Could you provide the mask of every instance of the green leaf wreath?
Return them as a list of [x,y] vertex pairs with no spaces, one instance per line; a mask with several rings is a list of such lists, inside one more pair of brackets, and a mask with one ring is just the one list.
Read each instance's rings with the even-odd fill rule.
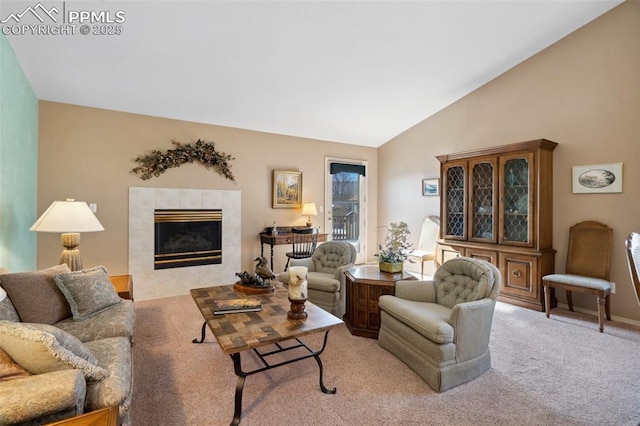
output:
[[172,144],[177,147],[174,149],[170,149],[163,153],[159,150],[154,150],[149,154],[143,155],[136,158],[135,162],[141,164],[132,170],[135,173],[143,180],[147,180],[153,177],[157,177],[168,169],[178,167],[183,164],[199,161],[207,168],[215,169],[218,173],[230,180],[236,182],[231,169],[230,161],[236,158],[223,152],[216,151],[214,142],[198,139],[194,145],[190,144],[183,144],[176,140],[172,140]]

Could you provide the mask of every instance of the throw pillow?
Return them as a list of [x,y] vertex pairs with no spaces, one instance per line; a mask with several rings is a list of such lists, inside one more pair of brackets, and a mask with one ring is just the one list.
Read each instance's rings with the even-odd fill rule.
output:
[[30,272],[11,273],[2,275],[2,286],[7,293],[22,322],[52,324],[71,316],[71,311],[69,305],[61,291],[57,287],[54,278],[56,274],[70,271],[66,264],[62,264],[47,269]]
[[0,321],[0,349],[4,350],[16,362],[31,373],[37,374],[68,369],[80,369],[87,380],[99,381],[109,376],[108,371],[98,365],[98,361],[85,345],[73,336],[56,327],[44,324],[17,323],[8,321]]
[[54,279],[58,287],[62,292],[70,305],[73,318],[78,321],[84,320],[116,304],[122,302],[111,282],[104,266],[98,266],[93,268],[73,272],[69,272],[56,275]]
[[0,382],[14,379],[31,375],[31,373],[23,368],[19,365],[4,351],[0,348]]

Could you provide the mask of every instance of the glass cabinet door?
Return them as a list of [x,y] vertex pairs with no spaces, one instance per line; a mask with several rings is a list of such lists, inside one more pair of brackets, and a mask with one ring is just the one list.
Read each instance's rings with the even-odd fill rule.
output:
[[443,212],[444,238],[462,239],[466,239],[465,224],[466,226],[465,216],[466,200],[466,164],[449,164],[445,165],[443,172],[444,179],[443,186],[444,205]]
[[530,213],[532,206],[532,187],[534,183],[532,177],[533,154],[523,154],[515,156],[501,158],[501,181],[502,185],[501,204],[501,222],[502,226],[500,242],[531,246],[532,242],[532,222]]
[[495,242],[497,239],[497,233],[495,227],[497,213],[496,204],[497,191],[496,190],[497,175],[496,158],[491,159],[483,159],[476,161],[470,161],[469,166],[469,170],[471,181],[470,186],[471,190],[470,201],[470,240],[485,242]]

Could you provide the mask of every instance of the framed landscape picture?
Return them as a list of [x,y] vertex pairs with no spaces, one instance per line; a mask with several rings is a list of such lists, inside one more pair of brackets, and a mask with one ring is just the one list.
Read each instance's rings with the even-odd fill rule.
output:
[[290,171],[274,170],[273,175],[273,203],[272,208],[300,208],[302,204],[302,172],[296,171]]
[[422,196],[439,196],[439,178],[429,178],[427,179],[422,179]]
[[622,169],[623,163],[611,163],[607,164],[601,164],[581,166],[572,166],[572,193],[618,193],[622,192]]

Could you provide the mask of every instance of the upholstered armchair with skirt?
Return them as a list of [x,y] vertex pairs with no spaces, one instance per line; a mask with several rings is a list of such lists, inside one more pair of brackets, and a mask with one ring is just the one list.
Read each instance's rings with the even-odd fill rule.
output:
[[[304,259],[291,259],[289,266],[304,266],[308,268],[308,300],[341,319],[345,310],[344,294],[346,285],[344,272],[354,266],[356,258],[356,249],[352,244],[340,241],[329,241],[317,246],[312,256]],[[279,273],[279,279],[287,288],[289,281],[289,271]]]
[[440,393],[477,377],[490,368],[489,340],[495,305],[502,285],[502,276],[495,266],[485,261],[463,257],[459,257],[448,261],[439,267],[430,281],[399,281],[395,288],[395,295],[384,295],[380,297],[381,325],[379,333],[379,345],[395,355],[422,377],[429,386]]

